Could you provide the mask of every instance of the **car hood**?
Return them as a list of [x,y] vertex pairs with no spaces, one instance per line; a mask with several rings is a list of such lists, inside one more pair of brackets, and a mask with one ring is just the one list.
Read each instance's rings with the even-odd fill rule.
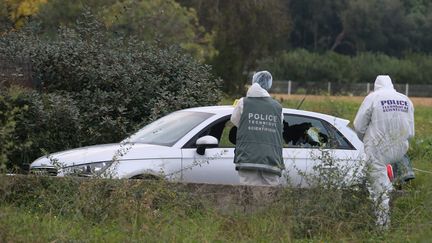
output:
[[113,144],[108,144],[96,145],[85,147],[68,150],[47,155],[39,158],[32,163],[30,167],[46,167],[57,166],[61,167],[82,164],[97,162],[119,160],[119,161],[126,160],[143,160],[155,158],[172,158],[179,157],[177,149],[165,146],[146,144],[136,144],[128,143],[124,144],[118,143]]

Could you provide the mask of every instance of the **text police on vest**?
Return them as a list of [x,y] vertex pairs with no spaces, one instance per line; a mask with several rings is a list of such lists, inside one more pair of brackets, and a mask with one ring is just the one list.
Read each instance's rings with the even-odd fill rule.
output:
[[277,116],[265,114],[253,113],[248,113],[248,119],[250,119],[252,118],[256,120],[268,121],[275,122],[277,120]]

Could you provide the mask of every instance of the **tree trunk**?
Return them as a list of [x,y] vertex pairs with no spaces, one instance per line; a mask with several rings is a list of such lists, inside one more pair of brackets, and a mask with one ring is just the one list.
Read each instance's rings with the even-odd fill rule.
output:
[[342,42],[345,37],[345,30],[341,30],[343,31],[337,35],[339,36],[337,36],[334,43],[331,48],[331,51],[334,51]]

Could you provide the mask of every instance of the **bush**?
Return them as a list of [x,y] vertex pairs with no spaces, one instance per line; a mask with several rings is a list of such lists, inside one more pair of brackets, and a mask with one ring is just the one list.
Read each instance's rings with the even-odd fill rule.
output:
[[345,161],[334,158],[331,152],[324,150],[320,150],[319,152],[312,155],[320,163],[311,163],[313,173],[305,173],[299,168],[293,168],[304,178],[304,182],[311,187],[307,189],[299,187],[289,181],[288,182],[291,186],[284,190],[281,199],[282,199],[280,207],[288,212],[292,215],[293,222],[299,222],[293,225],[293,233],[295,237],[303,238],[311,235],[324,234],[336,234],[348,231],[369,230],[374,228],[374,219],[372,205],[368,198],[368,193],[366,187],[368,174],[363,160],[351,165]]
[[132,223],[139,215],[144,219],[156,219],[161,211],[169,211],[183,215],[191,213],[199,213],[203,208],[200,201],[178,188],[173,184],[169,184],[164,181],[126,180],[114,180],[84,179],[69,177],[61,178],[42,176],[19,176],[9,177],[0,175],[0,206],[10,205],[37,213],[44,213],[49,212],[54,215],[81,218],[93,223],[101,223],[105,220],[114,221],[121,223]]
[[259,68],[271,70],[275,79],[283,80],[304,81],[352,83],[361,82],[373,82],[378,74],[389,74],[396,83],[411,83],[415,84],[424,83],[428,83],[432,78],[432,73],[430,72],[432,65],[432,56],[416,54],[407,54],[405,58],[400,59],[377,53],[361,53],[353,57],[343,55],[332,52],[328,52],[321,54],[313,53],[302,49],[284,52],[270,59],[264,59],[260,61]]
[[8,163],[11,152],[21,147],[20,144],[14,141],[14,137],[16,126],[16,117],[27,109],[27,107],[16,107],[11,100],[11,97],[5,96],[2,91],[0,94],[0,173],[6,171],[6,168],[11,166]]
[[75,147],[80,145],[81,120],[74,100],[66,95],[61,95],[53,93],[42,94],[34,91],[13,88],[8,90],[0,92],[0,106],[6,115],[0,119],[4,125],[3,129],[7,131],[1,141],[3,141],[1,154],[3,158],[3,165],[10,169],[18,170],[22,169],[31,162],[31,161],[49,151],[57,151]]
[[[163,49],[129,38],[114,37],[106,31],[104,27],[90,16],[86,15],[83,21],[74,28],[62,28],[53,40],[42,37],[35,26],[0,37],[0,54],[10,58],[28,58],[32,64],[33,78],[39,83],[37,90],[48,95],[42,100],[52,104],[44,104],[37,97],[41,94],[33,94],[29,97],[36,110],[43,104],[46,109],[50,109],[49,114],[40,114],[41,128],[49,127],[49,133],[42,136],[45,141],[31,141],[32,145],[37,143],[40,148],[46,148],[51,152],[79,145],[117,142],[147,123],[174,110],[217,103],[220,99],[219,80],[212,76],[210,67],[199,63],[190,56],[183,53],[179,47],[174,46]],[[20,136],[31,137],[37,123],[32,117],[27,116],[27,122],[23,122]],[[65,128],[64,132],[57,133],[50,128],[60,128],[64,122],[72,122],[73,129]],[[23,154],[33,160],[42,153],[33,152]],[[58,113],[70,114],[73,121],[68,120],[67,116],[63,116]],[[55,107],[56,101],[69,107]],[[53,121],[58,122],[54,127]],[[50,93],[55,95],[49,98]]]

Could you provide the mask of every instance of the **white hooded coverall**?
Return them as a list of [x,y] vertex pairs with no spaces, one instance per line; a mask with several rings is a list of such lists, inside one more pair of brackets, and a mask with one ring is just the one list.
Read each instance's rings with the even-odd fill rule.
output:
[[408,150],[409,145],[408,140],[414,136],[414,108],[412,103],[408,97],[396,91],[389,76],[385,75],[378,75],[375,81],[374,91],[365,98],[359,109],[354,121],[354,127],[359,137],[364,143],[364,149],[366,154],[366,158],[370,167],[371,179],[371,183],[369,190],[372,200],[378,204],[376,210],[377,220],[377,224],[383,226],[387,226],[390,221],[389,216],[389,193],[392,189],[392,185],[387,175],[386,165],[391,162],[401,160]]

